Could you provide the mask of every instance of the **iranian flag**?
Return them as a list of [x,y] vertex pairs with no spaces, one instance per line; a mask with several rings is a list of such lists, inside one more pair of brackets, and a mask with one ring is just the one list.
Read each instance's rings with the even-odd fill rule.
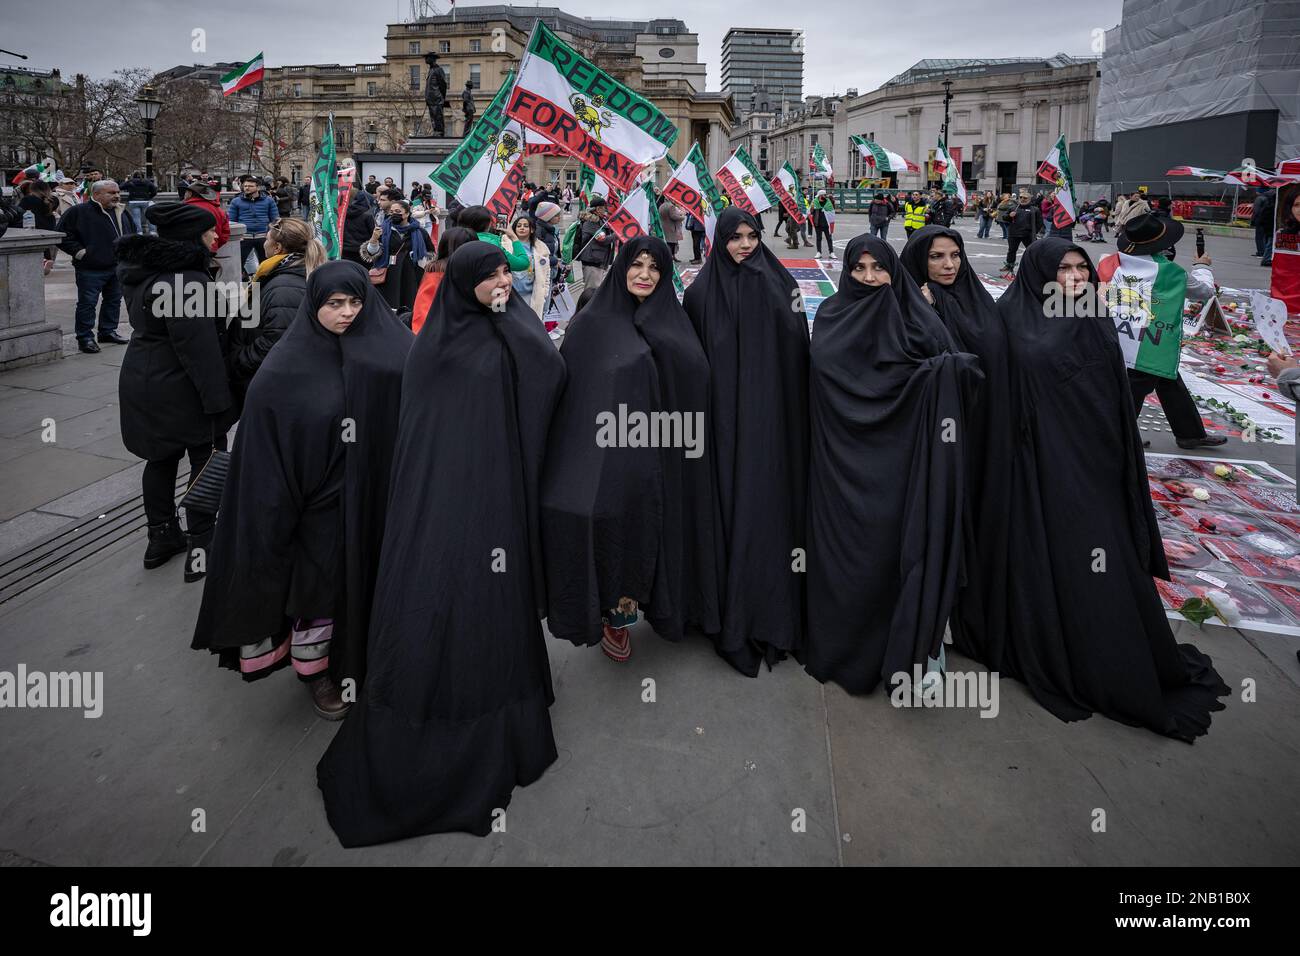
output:
[[505,109],[506,115],[533,130],[591,168],[607,182],[627,192],[635,187],[643,169],[663,158],[678,136],[677,128],[652,103],[595,66],[562,41],[539,19],[535,25]]
[[1185,269],[1163,256],[1134,256],[1115,252],[1103,258],[1098,265],[1099,278],[1109,287],[1105,291],[1109,313],[1115,325],[1126,367],[1169,379],[1178,375],[1187,280]]
[[263,80],[264,74],[264,63],[263,54],[259,53],[247,63],[229,72],[221,78],[223,96],[228,95],[250,86]]
[[718,212],[723,208],[723,201],[710,173],[698,143],[694,143],[682,163],[675,168],[673,175],[664,186],[662,192],[664,196],[700,221],[705,227],[706,245],[711,247]]
[[778,198],[781,205],[787,213],[797,224],[802,225],[806,219],[804,212],[806,204],[794,170],[787,161],[771,180],[771,185]]
[[609,186],[604,180],[597,176],[591,168],[584,165],[579,172],[579,187],[578,191],[581,208],[585,209],[589,206],[592,199],[598,196],[609,202],[616,200],[618,195],[611,197]]
[[818,173],[826,177],[827,181],[833,181],[833,170],[830,161],[821,144],[818,144],[813,147],[810,167],[813,172]]
[[960,164],[956,162],[947,150],[945,142],[942,138],[938,139],[935,163],[936,169],[942,167],[941,172],[943,179],[943,192],[957,196],[964,206],[967,200],[967,192],[960,175]]
[[743,147],[738,147],[727,161],[716,173],[715,179],[731,198],[735,205],[752,214],[759,214],[779,202],[778,196],[761,174]]
[[328,259],[337,260],[341,253],[338,207],[338,170],[335,146],[334,117],[331,112],[328,118],[326,127],[312,174],[310,194],[310,212],[315,235],[324,245]]
[[483,205],[492,210],[494,215],[509,215],[524,185],[526,133],[520,124],[505,115],[504,108],[512,87],[512,77],[508,77],[469,133],[444,161],[428,176],[464,206]]
[[919,172],[919,168],[916,164],[900,155],[888,150],[877,143],[863,136],[855,135],[851,139],[865,162],[879,173],[890,173]]
[[1058,228],[1067,227],[1076,220],[1074,189],[1068,161],[1064,136],[1062,135],[1040,165],[1037,171],[1038,177],[1054,185],[1052,214],[1053,224]]
[[[653,180],[647,180],[638,188],[629,193],[618,208],[610,215],[608,223],[615,231],[620,241],[625,242],[642,234],[664,239],[662,224],[655,198]],[[674,262],[673,282],[676,289],[680,294],[684,288]]]
[[1227,175],[1227,171],[1190,166],[1176,166],[1166,171],[1165,176],[1186,176],[1214,180],[1220,180]]

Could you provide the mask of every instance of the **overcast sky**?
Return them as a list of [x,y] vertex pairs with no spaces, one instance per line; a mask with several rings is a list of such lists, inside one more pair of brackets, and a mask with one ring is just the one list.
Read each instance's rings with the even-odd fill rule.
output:
[[[568,0],[554,5],[577,16],[600,16],[615,8],[622,18],[676,17],[700,36],[700,59],[708,64],[708,90],[719,89],[721,37],[732,26],[802,28],[806,34],[804,95],[842,93],[850,86],[868,92],[922,58],[977,58],[1047,56],[1058,52],[1085,54],[1093,52],[1093,30],[1108,30],[1121,20],[1123,0],[1097,0],[1061,8],[1015,0],[926,0],[917,4],[864,3],[859,0],[746,0],[731,5],[673,0],[615,5],[606,0]],[[0,47],[29,56],[26,61],[0,53],[0,64],[60,69],[67,76],[80,72],[101,78],[124,66],[144,66],[159,70],[180,64],[244,60],[264,50],[268,66],[321,62],[347,64],[382,61],[386,24],[409,18],[410,0],[205,0],[120,0],[107,6],[82,0],[42,0],[23,15],[5,15]],[[192,52],[192,30],[206,30],[207,52]]]

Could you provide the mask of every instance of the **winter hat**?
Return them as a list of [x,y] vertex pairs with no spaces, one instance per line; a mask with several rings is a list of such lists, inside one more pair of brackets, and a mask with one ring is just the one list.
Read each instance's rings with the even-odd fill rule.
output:
[[560,206],[553,202],[545,201],[537,204],[535,211],[536,218],[549,223],[559,215],[560,211]]
[[161,238],[175,240],[199,239],[203,232],[216,226],[216,218],[210,210],[192,204],[176,202],[155,203],[146,210],[145,216],[157,229],[158,234]]

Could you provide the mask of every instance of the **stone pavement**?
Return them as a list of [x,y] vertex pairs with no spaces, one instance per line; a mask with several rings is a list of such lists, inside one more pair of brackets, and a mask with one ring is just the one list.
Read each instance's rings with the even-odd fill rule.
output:
[[[153,573],[142,570],[143,520],[51,574],[34,567],[27,588],[0,603],[0,671],[96,671],[104,674],[104,715],[86,719],[79,710],[0,709],[0,864],[616,864],[1294,864],[1300,857],[1300,670],[1295,655],[1300,639],[1182,623],[1175,630],[1210,654],[1235,695],[1194,747],[1099,718],[1064,725],[1038,706],[1018,683],[1001,682],[997,717],[983,719],[975,709],[896,710],[882,694],[860,699],[817,684],[789,661],[751,681],[732,672],[702,640],[671,646],[638,624],[630,663],[616,666],[597,651],[548,640],[557,698],[552,714],[561,758],[538,783],[514,793],[505,832],[482,839],[448,834],[360,850],[342,850],[325,821],[313,769],[336,727],[314,717],[307,694],[287,672],[249,686],[188,646],[202,585],[183,585],[179,558]],[[123,348],[108,347],[96,357],[73,352],[56,364],[0,374],[0,575],[127,512],[125,502],[138,495],[140,466],[119,444],[115,384]],[[1294,475],[1289,451],[1231,441],[1223,457],[1268,458]],[[51,320],[70,330],[71,298],[60,299],[58,270],[49,282]],[[1239,689],[1247,677],[1257,683],[1257,703],[1243,703]],[[1153,433],[1153,452],[1174,450],[1168,433]],[[40,441],[45,418],[57,422],[56,442]],[[843,216],[838,248],[858,230]],[[1106,810],[1106,832],[1092,830],[1096,809]],[[983,671],[953,654],[950,669]],[[644,680],[654,680],[655,702],[643,702]]]

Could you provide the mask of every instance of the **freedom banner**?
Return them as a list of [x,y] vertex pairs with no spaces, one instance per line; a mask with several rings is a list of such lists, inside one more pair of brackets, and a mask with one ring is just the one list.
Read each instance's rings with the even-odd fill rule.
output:
[[508,199],[512,206],[524,181],[525,134],[521,125],[505,116],[504,108],[511,91],[514,79],[512,74],[505,81],[469,134],[428,177],[465,206],[484,205],[497,211]]
[[1106,293],[1108,308],[1115,326],[1126,366],[1135,370],[1170,379],[1178,375],[1183,325],[1183,308],[1186,298],[1187,276],[1182,267],[1162,256],[1134,256],[1115,252],[1103,258],[1098,265],[1098,273],[1102,282],[1110,286]]
[[1037,171],[1038,177],[1056,186],[1053,196],[1052,216],[1053,224],[1058,228],[1064,228],[1076,221],[1074,187],[1068,161],[1064,136],[1062,135],[1040,165]]
[[313,170],[310,191],[310,211],[314,233],[324,246],[329,259],[334,260],[340,258],[340,245],[338,207],[338,171],[335,147],[334,116],[330,113]]
[[892,173],[919,172],[919,168],[916,164],[900,155],[861,135],[853,135],[850,139],[857,148],[862,159],[879,173]]
[[771,185],[781,205],[796,224],[803,225],[806,220],[804,213],[805,204],[803,199],[803,195],[793,169],[787,161],[771,180]]
[[778,196],[761,174],[743,147],[738,147],[727,161],[716,173],[715,178],[737,206],[752,214],[759,214],[779,202]]
[[693,144],[682,163],[675,168],[673,175],[663,187],[662,195],[704,224],[706,236],[706,247],[711,248],[718,213],[725,207],[718,189],[708,169],[698,142]]
[[641,170],[665,156],[679,134],[675,126],[651,102],[609,76],[562,41],[539,19],[533,31],[505,110],[506,115],[538,133],[592,169],[611,184],[627,192],[636,187]]

